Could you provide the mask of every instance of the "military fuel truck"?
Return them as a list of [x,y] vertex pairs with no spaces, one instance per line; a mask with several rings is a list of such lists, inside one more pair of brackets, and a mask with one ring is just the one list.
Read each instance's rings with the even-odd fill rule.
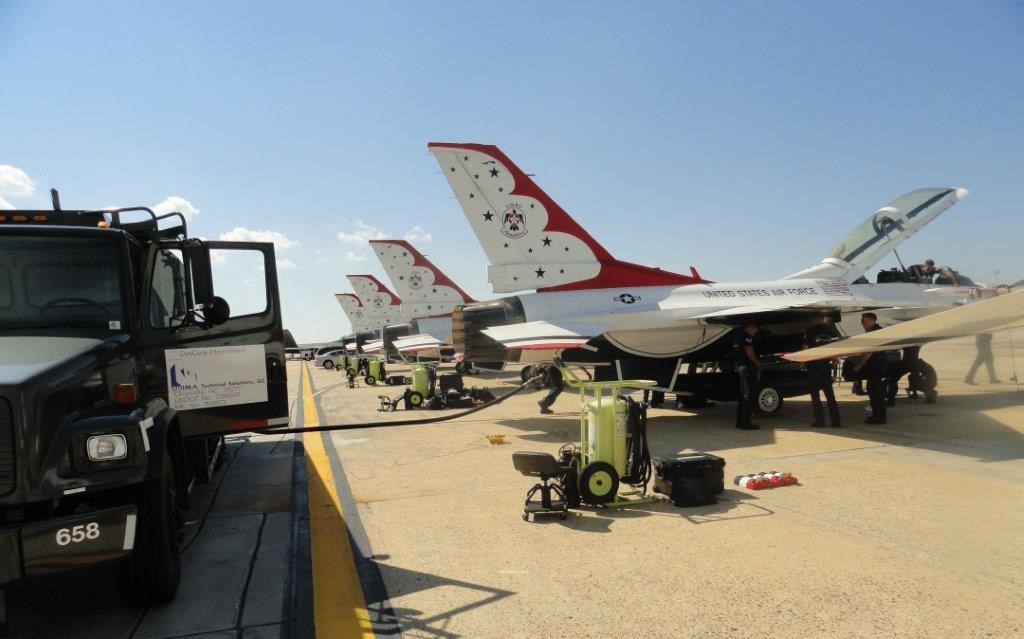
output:
[[[144,207],[86,211],[61,210],[54,192],[54,210],[0,210],[0,591],[13,582],[92,564],[112,563],[123,599],[135,605],[166,601],[174,597],[180,580],[179,546],[190,485],[209,481],[222,452],[225,434],[288,424],[287,382],[274,249],[269,243],[207,241],[188,237],[186,219],[179,213],[159,215]],[[245,264],[246,289],[224,278],[227,264]],[[234,292],[230,304],[221,289]]]

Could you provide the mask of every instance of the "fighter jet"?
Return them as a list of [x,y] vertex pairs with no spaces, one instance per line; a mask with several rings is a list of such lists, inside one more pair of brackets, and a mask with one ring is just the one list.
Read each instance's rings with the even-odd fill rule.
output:
[[344,336],[340,340],[348,352],[356,352],[360,345],[380,337],[379,330],[373,329],[368,316],[367,309],[363,305],[358,296],[352,293],[336,293],[335,297],[348,319],[352,328],[352,333]]
[[405,336],[394,338],[401,326],[386,326],[384,330],[385,349],[391,344],[398,353],[435,354],[440,356],[446,347],[451,347],[452,325],[451,315],[456,306],[474,303],[473,299],[414,247],[409,242],[402,240],[370,240],[370,244],[402,300],[401,312],[409,321]]
[[401,299],[391,291],[373,275],[348,275],[347,277],[353,289],[363,306],[367,324],[367,329],[373,333],[374,339],[364,342],[357,340],[363,353],[379,353],[383,346],[383,328],[388,325],[401,323],[405,321],[401,311]]
[[[453,314],[453,329],[467,358],[476,361],[527,361],[521,355],[532,350],[561,350],[563,361],[596,364],[596,379],[657,379],[659,390],[673,390],[682,364],[716,362],[728,356],[732,341],[724,338],[738,327],[752,321],[766,329],[763,347],[767,352],[796,351],[811,312],[828,312],[838,321],[842,313],[872,310],[892,323],[926,315],[959,304],[934,285],[903,281],[879,284],[857,283],[863,274],[893,249],[968,194],[964,188],[928,188],[908,192],[879,209],[844,238],[820,263],[778,280],[731,283],[713,283],[692,267],[687,275],[617,260],[496,146],[440,142],[428,144],[490,262],[487,276],[495,292],[536,291],[462,307]],[[846,323],[840,325],[841,334],[851,330]]]

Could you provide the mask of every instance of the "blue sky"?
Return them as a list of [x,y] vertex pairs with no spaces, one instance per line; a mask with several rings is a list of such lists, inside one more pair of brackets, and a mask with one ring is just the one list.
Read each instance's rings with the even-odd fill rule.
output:
[[982,281],[1024,279],[1020,245],[1024,223],[1024,10],[1022,2],[833,3],[809,2],[586,3],[370,2],[74,3],[6,0],[0,8],[0,164],[22,171],[35,185],[35,191],[0,171],[0,198],[16,208],[46,207],[52,181],[69,209],[157,203],[180,197],[199,212],[190,222],[194,235],[277,238],[285,322],[300,341],[328,340],[347,332],[348,324],[331,294],[348,291],[347,273],[384,273],[366,244],[342,241],[366,224],[393,238],[415,233],[414,243],[471,295],[490,298],[483,255],[425,144],[433,140],[497,144],[618,258],[685,272],[690,265],[717,281],[772,279],[816,263],[852,227],[902,192],[925,186],[967,186],[973,194],[900,248],[906,262],[932,257]]

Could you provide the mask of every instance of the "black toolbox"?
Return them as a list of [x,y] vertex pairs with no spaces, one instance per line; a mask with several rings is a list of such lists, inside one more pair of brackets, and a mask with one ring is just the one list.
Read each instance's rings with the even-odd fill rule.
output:
[[675,506],[696,506],[716,503],[715,495],[724,491],[724,459],[707,453],[698,452],[684,455],[654,457],[652,461],[654,472],[654,492],[668,496]]

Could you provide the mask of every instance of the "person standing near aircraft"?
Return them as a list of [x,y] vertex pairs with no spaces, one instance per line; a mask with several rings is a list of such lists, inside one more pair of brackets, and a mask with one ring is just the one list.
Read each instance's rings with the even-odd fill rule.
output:
[[550,390],[546,396],[538,401],[541,414],[552,414],[553,412],[550,408],[556,399],[562,392],[564,387],[561,368],[562,362],[558,356],[555,356],[553,363],[545,365],[542,369],[542,373],[544,377],[545,384]]
[[975,385],[974,378],[977,371],[982,364],[986,366],[990,383],[1000,383],[1000,380],[996,378],[991,343],[994,336],[990,333],[984,333],[976,336],[976,344],[977,354],[965,378],[964,383],[971,385]]
[[732,343],[733,353],[733,359],[738,377],[738,396],[736,420],[736,428],[747,430],[755,430],[761,427],[752,421],[753,404],[757,393],[756,388],[760,370],[760,361],[754,347],[754,339],[760,329],[756,323],[750,322],[745,324]]
[[[885,378],[887,366],[887,360],[885,352],[875,352],[862,355],[854,370],[867,380],[867,390],[872,414],[864,422],[871,424],[887,424],[886,403],[886,391]],[[873,332],[881,329],[877,322],[877,316],[874,312],[863,313],[861,319],[862,326],[865,332]]]
[[[818,360],[806,363],[807,378],[814,414],[813,427],[824,427],[824,412],[821,401],[820,394],[824,394],[828,407],[831,427],[837,428],[841,426],[840,416],[833,389],[831,370],[831,360]],[[810,320],[811,326],[804,334],[802,342],[802,350],[824,345],[837,339],[836,333],[824,324],[825,316],[821,313],[814,313]]]

